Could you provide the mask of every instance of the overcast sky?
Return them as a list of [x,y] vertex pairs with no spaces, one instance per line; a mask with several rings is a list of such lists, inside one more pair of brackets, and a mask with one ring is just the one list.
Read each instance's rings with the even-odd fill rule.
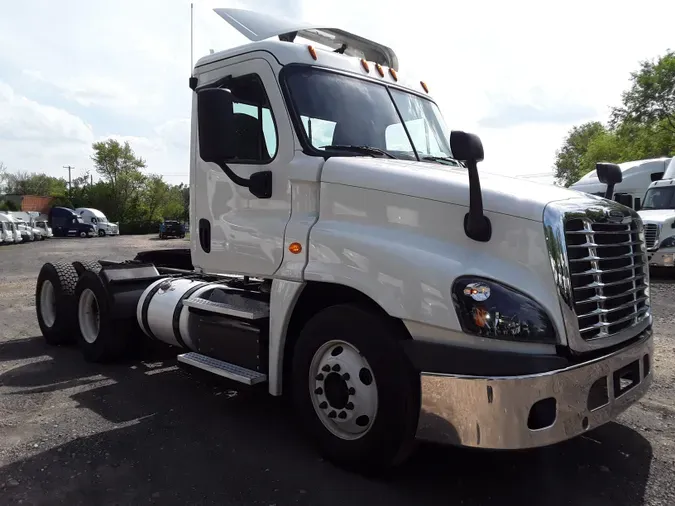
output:
[[[484,170],[516,175],[550,173],[556,152],[570,126],[589,120],[606,120],[611,105],[617,104],[639,60],[656,57],[675,45],[672,28],[675,17],[675,0],[643,0],[630,6],[607,0],[568,0],[564,2],[477,0],[470,2],[429,1],[393,3],[381,0],[251,0],[231,1],[195,0],[195,60],[206,53],[238,45],[246,40],[210,10],[214,7],[239,7],[281,14],[351,31],[391,46],[400,58],[400,72],[425,80],[451,128],[473,131],[482,137],[486,155]],[[188,182],[190,91],[190,0],[23,0],[4,3],[0,17],[0,160],[11,170],[43,171],[56,176],[68,176],[64,165],[75,165],[74,177],[91,167],[91,142],[110,137],[129,140],[137,154],[147,159],[148,172],[165,174],[169,183]]]

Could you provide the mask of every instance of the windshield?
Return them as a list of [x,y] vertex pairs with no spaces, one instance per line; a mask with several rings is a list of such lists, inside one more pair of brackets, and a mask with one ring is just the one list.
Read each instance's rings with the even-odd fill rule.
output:
[[646,193],[642,207],[643,210],[650,209],[675,209],[675,186],[665,186],[663,187],[657,187],[649,189]]
[[383,150],[397,158],[415,160],[427,157],[447,158],[452,156],[449,145],[449,132],[436,104],[417,95],[364,80],[310,67],[289,67],[286,79],[292,103],[302,122],[306,139],[315,149],[325,150],[331,146],[366,146]]

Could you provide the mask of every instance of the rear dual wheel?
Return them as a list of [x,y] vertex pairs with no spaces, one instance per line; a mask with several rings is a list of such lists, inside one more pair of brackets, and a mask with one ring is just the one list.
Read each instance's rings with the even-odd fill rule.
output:
[[127,328],[126,322],[120,322],[114,321],[111,311],[111,303],[109,295],[98,274],[92,270],[87,270],[80,275],[75,289],[76,311],[76,326],[75,333],[80,348],[86,360],[93,362],[109,362],[122,358],[128,349],[132,329]]
[[75,341],[72,310],[78,276],[77,271],[71,263],[65,262],[45,263],[38,276],[36,291],[36,306],[38,323],[46,342],[53,345],[67,344]]
[[419,375],[415,373],[402,348],[401,340],[407,338],[387,317],[353,305],[338,305],[322,310],[309,321],[301,332],[294,350],[292,377],[292,392],[296,410],[308,433],[312,436],[320,451],[327,459],[343,467],[367,474],[383,471],[404,461],[413,448],[419,413]]

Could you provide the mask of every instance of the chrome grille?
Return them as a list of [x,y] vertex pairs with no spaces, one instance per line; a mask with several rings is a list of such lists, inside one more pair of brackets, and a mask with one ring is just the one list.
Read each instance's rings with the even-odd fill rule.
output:
[[660,233],[659,226],[656,224],[644,224],[645,234],[645,241],[647,249],[655,248],[658,242],[659,237]]
[[641,239],[639,220],[627,215],[619,223],[606,220],[594,220],[592,215],[577,216],[571,215],[565,220],[564,227],[572,302],[581,337],[586,341],[613,336],[638,323],[648,311],[648,276],[644,245]]

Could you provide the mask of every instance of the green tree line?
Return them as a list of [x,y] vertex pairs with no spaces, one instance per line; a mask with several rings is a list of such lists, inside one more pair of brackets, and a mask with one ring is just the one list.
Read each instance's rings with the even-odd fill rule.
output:
[[631,73],[631,83],[629,89],[623,92],[620,106],[612,107],[609,121],[605,124],[596,121],[584,123],[571,129],[562,146],[556,153],[555,168],[555,176],[558,184],[569,186],[594,169],[596,162],[605,161],[614,163],[675,155],[675,52],[670,50],[656,59],[639,62],[639,69]]
[[[101,210],[111,221],[119,222],[121,233],[132,233],[155,232],[158,221],[165,218],[187,221],[189,217],[189,186],[181,184],[172,185],[164,181],[161,175],[143,173],[142,169],[146,168],[146,161],[135,154],[128,142],[121,143],[113,138],[92,144],[93,152],[92,159],[94,170],[99,176],[98,182],[92,184],[92,174],[87,173],[73,179],[70,189],[66,179],[49,176],[43,173],[29,173],[25,171],[11,172],[0,162],[0,193],[51,196],[55,205],[73,208],[88,207]],[[14,210],[11,201],[0,202],[0,209]]]

